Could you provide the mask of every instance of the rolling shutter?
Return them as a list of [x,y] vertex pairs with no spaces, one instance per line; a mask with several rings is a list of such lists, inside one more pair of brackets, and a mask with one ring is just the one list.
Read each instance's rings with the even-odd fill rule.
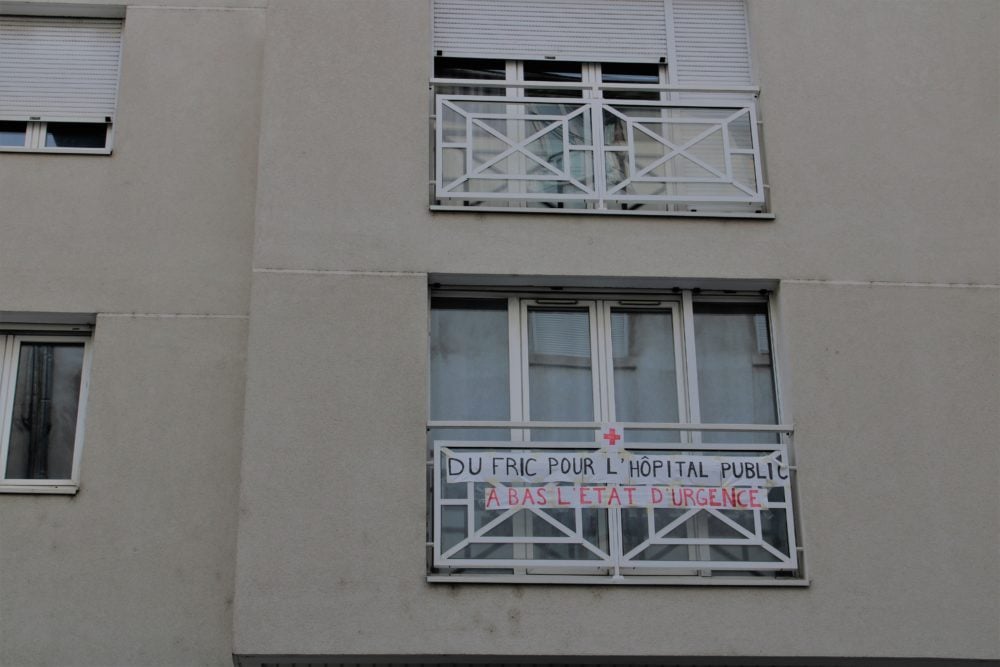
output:
[[0,120],[56,120],[86,122],[103,122],[114,118],[118,85],[122,27],[121,20],[25,17],[1,16],[0,21]]
[[526,60],[550,59],[593,62],[659,62],[667,57],[666,11],[663,0],[434,0],[433,40],[436,54],[448,57],[491,58]]
[[672,0],[672,10],[671,83],[682,85],[751,86],[752,82],[746,10],[744,0]]

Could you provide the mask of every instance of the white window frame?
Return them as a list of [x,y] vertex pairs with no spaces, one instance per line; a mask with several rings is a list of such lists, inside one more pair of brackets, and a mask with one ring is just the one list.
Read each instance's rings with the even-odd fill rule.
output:
[[[773,298],[764,294],[700,293],[687,289],[674,293],[580,292],[562,291],[548,295],[513,292],[446,289],[432,291],[432,297],[507,299],[510,406],[510,421],[428,420],[428,429],[470,428],[509,429],[511,442],[530,441],[531,427],[556,423],[531,422],[529,410],[527,316],[528,308],[588,308],[591,320],[592,380],[594,384],[594,422],[562,423],[558,427],[587,429],[618,421],[614,409],[614,361],[610,346],[612,309],[621,308],[671,313],[680,423],[660,425],[680,433],[680,442],[700,447],[702,432],[739,431],[761,431],[778,433],[793,478],[785,498],[786,526],[794,569],[776,577],[746,576],[716,576],[727,570],[751,569],[733,567],[716,560],[714,568],[665,568],[642,565],[602,573],[603,564],[593,562],[595,573],[581,573],[579,568],[560,567],[557,559],[523,568],[493,563],[493,567],[512,571],[503,573],[477,573],[467,566],[435,567],[435,559],[440,556],[433,527],[441,522],[441,485],[434,471],[440,448],[448,446],[448,441],[437,441],[428,461],[429,582],[472,583],[582,583],[586,584],[808,586],[801,532],[794,454],[792,446],[793,425],[783,423],[780,358],[775,343],[778,328]],[[700,416],[694,324],[694,304],[698,302],[744,303],[750,302],[767,304],[768,331],[776,413],[774,425],[702,424]],[[704,447],[729,449],[722,444]],[[695,552],[707,546],[691,545]],[[604,336],[607,342],[599,345],[598,337]]]
[[[67,328],[50,325],[34,325],[22,327],[0,326],[0,418],[0,493],[65,494],[75,494],[79,490],[81,457],[84,439],[86,409],[93,350],[91,332],[80,327]],[[6,479],[6,471],[12,426],[20,348],[23,343],[67,343],[83,345],[83,356],[71,476],[67,479]]]
[[98,123],[92,122],[30,120],[26,121],[25,142],[24,146],[0,146],[0,152],[41,153],[110,155],[112,151],[114,128],[114,124],[109,120],[103,124],[105,131],[105,146],[99,148],[46,146],[47,128],[49,122],[85,125],[102,125]]

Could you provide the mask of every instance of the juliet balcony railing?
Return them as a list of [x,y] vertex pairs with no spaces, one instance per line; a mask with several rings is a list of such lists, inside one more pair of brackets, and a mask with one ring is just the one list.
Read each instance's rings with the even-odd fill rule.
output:
[[[521,83],[435,79],[432,208],[437,209],[488,209],[598,213],[620,213],[756,217],[767,216],[767,198],[756,104],[756,89],[691,88],[663,85]],[[544,90],[525,89],[525,85],[544,85]]]
[[[613,425],[578,422],[433,422],[428,425],[434,437],[430,462],[432,579],[444,581],[482,577],[572,583],[679,583],[681,577],[696,581],[711,575],[755,577],[774,582],[803,576],[794,511],[794,464],[791,458],[792,425],[729,424],[725,425],[628,423]],[[581,436],[592,426],[599,427],[594,442],[562,442],[569,432]],[[506,426],[530,429],[512,429],[507,442],[502,429],[487,436],[487,430]],[[466,440],[473,432],[486,439]],[[567,431],[567,426],[583,426],[584,430]]]

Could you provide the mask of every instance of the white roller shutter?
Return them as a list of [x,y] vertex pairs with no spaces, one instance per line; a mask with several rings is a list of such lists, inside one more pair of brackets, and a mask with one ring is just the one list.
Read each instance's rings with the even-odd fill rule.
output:
[[114,117],[117,97],[122,27],[121,20],[1,16],[0,21],[0,120],[27,120],[32,119],[101,122]]
[[671,83],[682,85],[751,86],[752,82],[746,8],[743,0],[672,0],[672,6]]
[[528,60],[553,59],[579,61],[659,62],[667,56],[666,14],[663,0],[434,0],[433,40],[435,52],[446,57],[492,58]]

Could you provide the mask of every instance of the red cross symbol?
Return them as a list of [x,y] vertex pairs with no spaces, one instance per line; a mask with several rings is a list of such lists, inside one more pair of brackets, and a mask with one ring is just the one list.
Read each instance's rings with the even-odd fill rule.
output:
[[613,426],[609,430],[602,435],[602,438],[608,441],[609,446],[615,446],[618,441],[622,439],[622,435],[617,432]]

